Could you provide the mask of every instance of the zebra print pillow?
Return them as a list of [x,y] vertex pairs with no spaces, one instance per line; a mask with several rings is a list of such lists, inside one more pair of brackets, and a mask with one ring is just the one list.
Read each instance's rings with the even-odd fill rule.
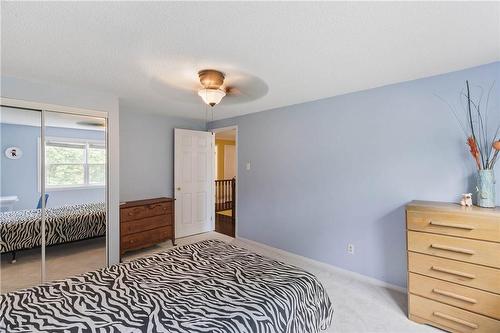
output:
[[[46,240],[46,244],[50,245],[86,239],[105,235],[106,229],[106,211],[104,203],[87,203],[85,204],[71,205],[54,208],[47,208],[45,220]],[[0,253],[32,248],[37,247],[41,245],[41,209],[29,210],[13,211],[0,213]]]
[[315,276],[296,267],[279,262],[217,240],[209,240],[181,247],[126,263],[115,265],[76,277],[0,296],[0,330],[11,332],[230,332],[316,332],[328,328],[332,320],[333,308],[327,293]]

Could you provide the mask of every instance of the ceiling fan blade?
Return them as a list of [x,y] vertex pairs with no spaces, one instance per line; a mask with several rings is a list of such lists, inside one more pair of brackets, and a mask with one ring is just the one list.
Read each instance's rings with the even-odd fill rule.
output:
[[227,96],[240,96],[244,94],[242,92],[239,88],[235,87],[226,87],[226,92]]
[[156,94],[160,95],[161,99],[166,99],[182,103],[186,103],[190,104],[199,103],[200,99],[197,93],[201,86],[195,82],[185,82],[184,86],[180,85],[175,86],[170,83],[155,77],[150,79],[150,87]]
[[86,126],[100,127],[104,127],[105,125],[104,121],[79,121],[75,124]]
[[240,77],[232,80],[228,77],[227,94],[222,103],[230,105],[232,104],[247,103],[258,99],[264,96],[268,93],[269,89],[266,83],[261,79],[254,76],[247,75],[249,76]]

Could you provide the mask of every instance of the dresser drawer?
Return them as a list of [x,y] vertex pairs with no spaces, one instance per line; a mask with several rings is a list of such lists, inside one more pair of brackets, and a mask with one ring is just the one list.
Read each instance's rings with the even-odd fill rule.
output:
[[470,311],[497,319],[500,319],[500,295],[491,293],[436,279],[409,272],[409,292],[415,294],[444,303]]
[[407,228],[410,230],[421,231],[439,234],[462,237],[481,240],[500,242],[500,220],[496,217],[487,217],[462,214],[457,214],[430,212],[407,212]]
[[141,231],[145,231],[165,226],[171,226],[173,221],[171,213],[164,215],[160,215],[146,218],[138,220],[134,220],[122,223],[120,227],[122,235],[126,235],[139,232]]
[[121,241],[121,251],[122,253],[127,250],[136,249],[147,247],[166,240],[172,238],[172,226],[167,226],[156,229],[141,232],[122,236]]
[[420,322],[425,322],[431,324],[437,324],[437,326],[454,332],[494,333],[500,332],[500,321],[444,304],[414,295],[409,296],[410,315],[418,317]]
[[487,242],[460,238],[433,234],[412,231],[408,231],[408,250],[462,261],[488,266],[498,268],[500,268],[500,243]]
[[156,216],[165,214],[169,213],[171,214],[173,210],[171,202],[162,202],[158,203],[134,207],[124,208],[120,209],[120,220],[123,222],[134,220],[141,219],[148,217]]
[[424,275],[456,283],[467,286],[476,288],[495,293],[500,294],[500,270],[492,268],[446,259],[431,256],[408,251],[408,268],[410,272],[418,273]]

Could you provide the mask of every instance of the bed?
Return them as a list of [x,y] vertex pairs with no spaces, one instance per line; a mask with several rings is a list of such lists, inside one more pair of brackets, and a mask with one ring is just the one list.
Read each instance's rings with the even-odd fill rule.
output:
[[[104,203],[85,203],[87,204],[70,205],[53,208],[47,208],[45,216],[46,242],[47,245],[53,245],[102,236],[106,234],[106,207]],[[41,245],[41,209],[34,209],[32,210],[25,210],[5,212],[0,213],[0,253],[12,252],[20,250],[33,248]]]
[[206,332],[317,332],[328,328],[332,320],[333,308],[327,293],[315,276],[299,268],[270,259],[218,240],[207,240],[193,244],[179,247],[154,255],[119,264],[71,278],[15,292],[0,295],[0,330],[11,332]]

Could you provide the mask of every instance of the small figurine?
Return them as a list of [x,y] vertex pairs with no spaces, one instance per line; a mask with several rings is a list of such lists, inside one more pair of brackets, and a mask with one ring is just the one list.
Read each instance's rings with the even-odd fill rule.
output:
[[462,194],[462,198],[460,202],[461,206],[470,207],[473,205],[472,200],[472,193],[464,193],[466,194]]

